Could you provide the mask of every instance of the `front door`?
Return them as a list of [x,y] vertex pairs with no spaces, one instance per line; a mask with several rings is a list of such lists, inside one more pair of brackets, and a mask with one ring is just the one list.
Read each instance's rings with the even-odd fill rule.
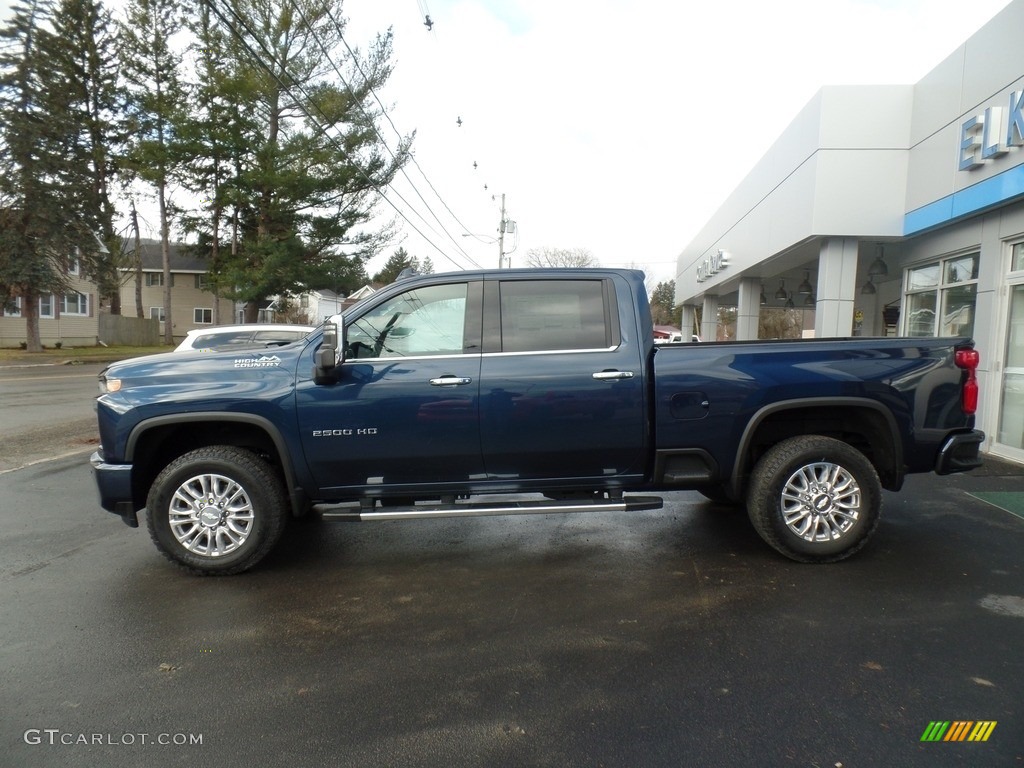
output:
[[400,486],[478,480],[483,470],[478,429],[478,397],[480,370],[480,283],[463,281],[426,285],[405,291],[375,305],[346,322],[346,355],[337,384],[323,386],[303,385],[298,391],[298,416],[305,455],[323,495],[346,495],[353,490],[369,494],[386,486],[389,492],[401,491]]

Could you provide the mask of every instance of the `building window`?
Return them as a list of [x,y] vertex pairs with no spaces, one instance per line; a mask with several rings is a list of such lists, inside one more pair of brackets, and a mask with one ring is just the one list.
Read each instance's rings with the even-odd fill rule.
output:
[[[156,287],[164,285],[164,276],[162,272],[146,272],[146,279],[145,283],[147,287]],[[171,275],[170,284],[172,288],[174,285],[174,274]]]
[[63,315],[82,316],[87,316],[89,313],[88,300],[88,295],[75,292],[76,293],[66,294],[61,297],[61,305],[60,310]]
[[1012,245],[1011,250],[1011,262],[1010,271],[1013,272],[1024,271],[1024,242]]
[[51,295],[41,296],[39,300],[39,318],[54,318],[54,297]]
[[194,324],[212,324],[212,308],[194,308]]
[[4,307],[4,315],[8,317],[21,317],[21,313],[22,301],[21,297],[17,297],[10,301],[10,303]]
[[906,292],[904,317],[906,324],[904,331],[907,336],[918,337],[972,336],[974,323],[977,289],[979,254],[975,252],[951,257],[929,264],[909,269],[906,274]]
[[69,258],[68,267],[68,274],[76,276],[80,274],[80,264],[79,260],[77,256],[73,256]]
[[149,315],[150,319],[155,319],[161,322],[165,321],[165,312],[163,307],[149,307]]
[[195,287],[197,290],[206,291],[209,289],[209,283],[207,275],[203,274],[198,274],[194,276],[195,278]]

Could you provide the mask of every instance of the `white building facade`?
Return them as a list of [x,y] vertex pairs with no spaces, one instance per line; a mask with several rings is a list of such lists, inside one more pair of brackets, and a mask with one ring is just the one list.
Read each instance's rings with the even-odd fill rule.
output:
[[684,306],[683,329],[701,308],[701,338],[718,339],[718,307],[736,307],[735,339],[757,339],[760,313],[764,307],[792,307],[803,316],[805,335],[826,336],[972,336],[981,354],[979,426],[989,436],[983,450],[1024,464],[1024,45],[1024,0],[1015,0],[914,86],[826,86],[814,97],[677,259],[676,301]]

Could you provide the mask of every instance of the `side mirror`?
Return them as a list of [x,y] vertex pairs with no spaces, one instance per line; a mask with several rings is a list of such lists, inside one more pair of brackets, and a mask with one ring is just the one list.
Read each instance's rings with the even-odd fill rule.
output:
[[316,384],[328,384],[334,381],[333,374],[339,363],[343,362],[343,358],[339,353],[339,330],[337,324],[328,322],[324,324],[323,339],[320,347],[315,353],[314,380]]

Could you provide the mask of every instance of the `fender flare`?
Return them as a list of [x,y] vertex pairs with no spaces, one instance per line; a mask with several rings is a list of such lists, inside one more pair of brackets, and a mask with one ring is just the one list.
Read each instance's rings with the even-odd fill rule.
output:
[[277,426],[267,418],[253,414],[218,411],[200,411],[180,414],[157,416],[141,421],[131,429],[125,446],[125,463],[133,462],[135,449],[144,434],[154,428],[192,422],[227,422],[248,424],[257,427],[268,434],[276,449],[289,491],[297,487],[296,477],[287,443]]
[[734,493],[741,487],[741,478],[749,472],[746,459],[749,447],[758,428],[769,417],[778,413],[791,410],[826,407],[839,408],[867,408],[881,415],[887,426],[892,441],[897,487],[902,484],[903,470],[903,446],[895,416],[890,409],[873,399],[861,397],[841,397],[819,398],[809,397],[775,402],[760,408],[747,423],[737,447],[736,456],[729,482],[730,491]]

